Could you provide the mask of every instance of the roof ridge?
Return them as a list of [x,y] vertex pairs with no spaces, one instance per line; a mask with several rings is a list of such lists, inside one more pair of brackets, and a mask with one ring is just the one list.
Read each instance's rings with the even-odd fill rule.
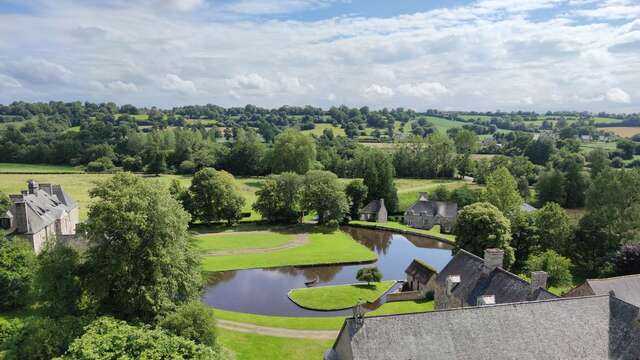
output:
[[602,278],[588,279],[585,281],[604,281],[622,278],[639,277],[640,277],[640,274],[631,274],[627,275],[624,275],[611,277],[607,278]]

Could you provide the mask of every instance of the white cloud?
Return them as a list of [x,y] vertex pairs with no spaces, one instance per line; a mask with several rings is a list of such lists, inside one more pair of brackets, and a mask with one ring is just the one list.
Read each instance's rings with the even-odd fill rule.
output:
[[240,0],[231,3],[224,7],[225,10],[240,14],[253,15],[259,15],[280,14],[291,13],[306,10],[326,7],[337,1],[335,0]]
[[612,101],[610,102],[618,103],[627,104],[631,102],[631,98],[629,94],[623,90],[619,88],[612,88],[607,91],[606,96],[607,100]]
[[632,20],[640,17],[640,5],[637,4],[633,5],[627,2],[609,2],[600,7],[589,9],[581,9],[574,12],[575,15],[591,18],[615,20],[624,19],[628,19]]
[[394,94],[394,90],[389,87],[384,86],[376,84],[371,84],[370,86],[366,87],[363,91],[363,95],[368,98],[385,97],[392,97]]
[[115,91],[126,92],[136,92],[138,91],[138,87],[134,83],[126,82],[119,80],[108,83],[107,86],[108,88]]
[[275,88],[275,84],[271,81],[265,78],[258,74],[254,73],[247,74],[238,75],[232,78],[227,80],[227,83],[234,88],[252,91],[264,92],[269,91]]
[[199,7],[203,6],[205,4],[205,0],[159,0],[162,5],[168,8],[184,12],[192,11]]
[[4,87],[9,88],[18,88],[23,87],[21,83],[15,79],[9,76],[2,74],[0,74],[0,88]]
[[198,91],[193,81],[181,79],[178,75],[172,74],[167,74],[161,81],[161,88],[166,91],[175,92],[179,93],[183,95],[195,95]]
[[331,102],[334,102],[337,98],[337,96],[333,93],[329,93],[327,96],[327,100]]
[[67,83],[71,80],[72,72],[65,67],[51,61],[30,56],[28,56],[18,61],[11,62],[8,67],[9,71],[14,78],[35,84],[62,84]]
[[451,93],[445,86],[438,82],[424,82],[422,83],[413,84],[409,83],[400,85],[397,89],[399,93],[408,96],[416,97],[421,98],[431,98]]

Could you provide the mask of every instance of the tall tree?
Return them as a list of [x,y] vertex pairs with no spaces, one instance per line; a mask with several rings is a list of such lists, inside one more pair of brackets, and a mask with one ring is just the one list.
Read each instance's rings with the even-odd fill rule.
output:
[[230,224],[241,218],[241,211],[245,201],[243,197],[238,193],[233,176],[225,171],[220,171],[210,168],[204,168],[196,173],[189,188],[189,198],[187,207],[194,219],[209,223],[221,220],[225,220]]
[[368,190],[367,201],[375,200],[383,198],[385,201],[385,205],[390,212],[396,211],[398,202],[397,191],[394,184],[394,168],[390,157],[385,153],[379,150],[373,150],[364,155],[364,177],[363,182]]
[[567,255],[569,251],[569,247],[573,239],[574,233],[573,227],[567,214],[559,204],[551,202],[546,204],[540,209],[534,213],[535,217],[535,223],[538,230],[538,237],[541,250],[551,249],[563,255]]
[[89,245],[86,255],[84,283],[101,311],[114,314],[121,318],[147,321],[174,309],[177,305],[196,299],[199,294],[202,283],[197,255],[192,247],[188,231],[189,215],[169,193],[165,187],[129,173],[120,173],[108,180],[99,183],[89,193],[94,200],[89,206],[88,220],[82,225],[82,230],[86,235]]
[[590,164],[591,176],[594,179],[601,173],[608,168],[609,168],[610,164],[609,156],[607,151],[603,149],[595,149],[590,152],[587,156],[587,160]]
[[255,176],[262,174],[263,164],[266,148],[264,144],[260,142],[254,131],[239,129],[236,137],[236,141],[232,145],[227,158],[226,166],[232,174],[244,176],[251,175]]
[[558,170],[553,169],[540,174],[538,181],[535,186],[539,204],[543,205],[549,202],[553,202],[561,204],[565,203],[566,195],[564,180],[564,175]]
[[12,310],[27,305],[31,300],[31,285],[37,263],[36,257],[31,246],[24,241],[17,240],[13,241],[8,241],[4,238],[0,238],[0,290],[0,310]]
[[551,137],[542,136],[534,141],[528,144],[525,151],[525,154],[534,164],[543,165],[547,162],[556,150],[555,142]]
[[343,220],[348,210],[348,204],[343,186],[338,181],[338,177],[333,173],[326,171],[312,170],[307,173],[304,178],[303,201],[305,209],[316,212],[318,216],[318,223],[323,224],[331,222],[336,225]]
[[38,255],[38,266],[35,275],[34,288],[38,301],[49,316],[58,317],[66,315],[74,315],[78,314],[82,294],[82,290],[80,276],[81,267],[80,254],[73,248],[59,242],[45,248],[43,252]]
[[290,172],[286,172],[281,174],[269,176],[264,182],[262,188],[256,192],[257,199],[253,205],[253,209],[260,213],[265,220],[274,223],[296,223],[300,218],[303,210],[302,201],[302,193],[303,179],[300,175]]
[[290,128],[280,134],[275,138],[274,145],[270,157],[271,168],[273,173],[291,172],[295,172],[299,174],[304,174],[312,168],[316,159],[316,148],[314,140],[310,137],[294,129]]
[[486,200],[495,206],[504,214],[508,217],[513,216],[519,209],[523,202],[523,200],[519,193],[517,182],[508,170],[504,167],[500,167],[490,174],[487,179],[486,194]]
[[362,208],[367,197],[368,191],[362,180],[356,179],[350,182],[345,188],[345,192],[349,200],[350,206],[350,215],[352,219],[358,219],[358,211]]

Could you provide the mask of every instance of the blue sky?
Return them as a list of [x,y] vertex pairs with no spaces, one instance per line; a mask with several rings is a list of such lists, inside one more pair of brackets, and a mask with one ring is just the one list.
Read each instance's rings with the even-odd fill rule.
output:
[[28,1],[0,0],[0,102],[64,100],[110,101],[167,107],[208,102],[230,107],[250,103],[268,107],[309,104],[326,107],[343,104],[353,106],[431,108],[466,110],[577,110],[623,112],[640,112],[640,0],[478,0],[474,1],[354,0],[34,0]]

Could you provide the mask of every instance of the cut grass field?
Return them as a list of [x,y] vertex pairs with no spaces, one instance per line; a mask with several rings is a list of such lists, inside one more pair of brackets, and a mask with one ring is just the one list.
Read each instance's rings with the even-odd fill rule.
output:
[[245,249],[266,249],[285,244],[295,239],[295,235],[276,232],[274,231],[257,231],[255,232],[243,232],[225,233],[201,234],[196,237],[197,248],[201,251],[219,251]]
[[[307,244],[297,247],[278,251],[270,252],[268,256],[259,253],[238,255],[206,256],[202,258],[202,270],[210,272],[258,268],[266,268],[282,266],[295,266],[350,263],[371,262],[377,259],[377,255],[363,245],[351,239],[349,235],[339,230],[332,232],[324,233],[317,229],[310,234]],[[226,236],[234,236],[232,233]]]
[[411,232],[417,234],[422,234],[451,241],[455,241],[456,239],[455,235],[449,234],[445,234],[440,232],[440,226],[436,225],[431,229],[427,230],[423,229],[417,229],[397,222],[389,221],[383,223],[364,221],[350,221],[349,224],[375,228],[382,228],[387,229],[391,231],[395,230],[399,230]]
[[621,137],[628,138],[630,138],[637,134],[640,134],[640,127],[606,127],[608,128],[603,128],[605,131],[613,133]]
[[75,174],[79,173],[83,173],[83,170],[75,167],[64,165],[34,164],[9,163],[0,163],[0,173],[30,173],[34,174],[49,173],[54,173],[58,174],[63,173],[71,173]]
[[235,353],[235,360],[299,360],[322,359],[323,353],[333,345],[333,340],[317,340],[285,338],[238,332],[219,328],[218,331],[218,339],[221,345]]
[[333,126],[333,124],[323,123],[316,123],[314,129],[301,131],[303,132],[301,133],[314,135],[318,136],[322,135],[324,130],[327,129],[331,129],[333,132],[335,136],[346,136],[344,129],[343,129],[339,127]]
[[293,289],[288,293],[288,297],[296,304],[304,308],[315,310],[340,310],[350,308],[357,304],[360,301],[373,302],[394,286],[396,280],[387,280],[389,281],[376,282],[369,284],[364,283],[362,284],[337,285]]

